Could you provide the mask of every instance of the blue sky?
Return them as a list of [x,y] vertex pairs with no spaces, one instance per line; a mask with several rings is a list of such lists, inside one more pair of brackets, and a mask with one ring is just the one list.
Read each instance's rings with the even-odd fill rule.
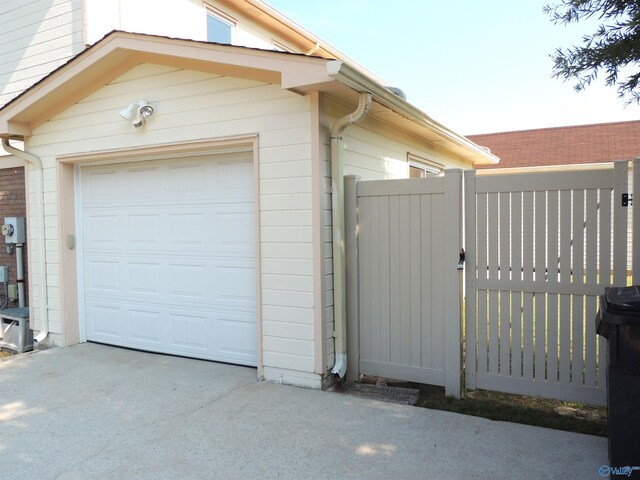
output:
[[555,26],[542,11],[545,1],[533,0],[461,0],[449,2],[438,0],[266,0],[274,7],[392,85],[404,89],[409,101],[438,121],[462,134],[469,134],[640,119],[640,106],[634,105],[625,108],[615,89],[599,83],[580,93],[573,92],[573,83],[552,78],[552,60],[548,57],[557,47],[577,44],[583,34],[592,32],[594,25]]

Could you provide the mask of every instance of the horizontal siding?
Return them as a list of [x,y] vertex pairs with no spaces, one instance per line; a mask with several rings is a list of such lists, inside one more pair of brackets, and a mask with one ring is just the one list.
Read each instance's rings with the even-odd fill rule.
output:
[[[259,139],[260,205],[260,258],[263,331],[263,364],[272,373],[278,369],[314,375],[313,278],[311,211],[311,186],[310,106],[307,98],[283,90],[276,85],[149,65],[140,65],[36,129],[28,147],[43,159],[46,171],[45,180],[55,180],[56,156],[61,155],[217,138],[219,137],[257,134]],[[59,194],[55,181],[48,181],[46,195],[47,252],[59,251],[60,245],[56,202]],[[135,129],[118,115],[129,103],[145,97],[156,111],[143,128]],[[58,257],[49,259],[49,293],[60,284]]]
[[[348,128],[343,135],[343,158],[345,175],[357,175],[363,180],[373,180],[397,178],[406,178],[408,174],[407,153],[411,153],[440,164],[447,168],[471,168],[470,164],[461,162],[440,148],[427,142],[421,141],[398,130],[389,127],[371,117],[367,117],[363,122]],[[348,108],[329,97],[324,97],[323,107],[324,121],[329,128],[338,117],[352,113],[353,107]]]
[[0,5],[0,106],[5,104],[31,85],[84,49],[83,38],[82,0],[17,0],[10,2],[6,2]]

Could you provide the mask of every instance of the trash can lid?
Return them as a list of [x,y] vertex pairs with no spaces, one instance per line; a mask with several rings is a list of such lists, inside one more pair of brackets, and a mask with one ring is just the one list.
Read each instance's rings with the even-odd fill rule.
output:
[[604,297],[608,306],[614,310],[640,313],[640,285],[633,285],[635,286],[623,287],[610,287],[605,289]]

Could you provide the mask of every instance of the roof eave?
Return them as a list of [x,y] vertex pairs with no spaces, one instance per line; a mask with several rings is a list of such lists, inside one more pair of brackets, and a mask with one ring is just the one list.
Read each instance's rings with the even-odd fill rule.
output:
[[495,164],[499,163],[499,158],[461,135],[456,133],[437,122],[420,110],[369,77],[342,61],[337,60],[328,62],[327,67],[327,73],[331,77],[356,91],[363,93],[367,92],[372,94],[375,101],[422,127],[431,131],[448,143],[462,149],[465,153],[465,157],[475,164]]

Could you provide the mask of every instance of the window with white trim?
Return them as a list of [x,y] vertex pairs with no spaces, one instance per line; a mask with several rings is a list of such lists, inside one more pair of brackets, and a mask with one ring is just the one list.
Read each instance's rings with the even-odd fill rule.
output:
[[444,166],[440,164],[414,154],[407,153],[408,175],[409,178],[424,178],[428,176],[438,176],[444,172]]
[[206,7],[207,29],[207,41],[224,44],[233,44],[233,34],[236,24],[236,22],[230,17],[208,6]]

